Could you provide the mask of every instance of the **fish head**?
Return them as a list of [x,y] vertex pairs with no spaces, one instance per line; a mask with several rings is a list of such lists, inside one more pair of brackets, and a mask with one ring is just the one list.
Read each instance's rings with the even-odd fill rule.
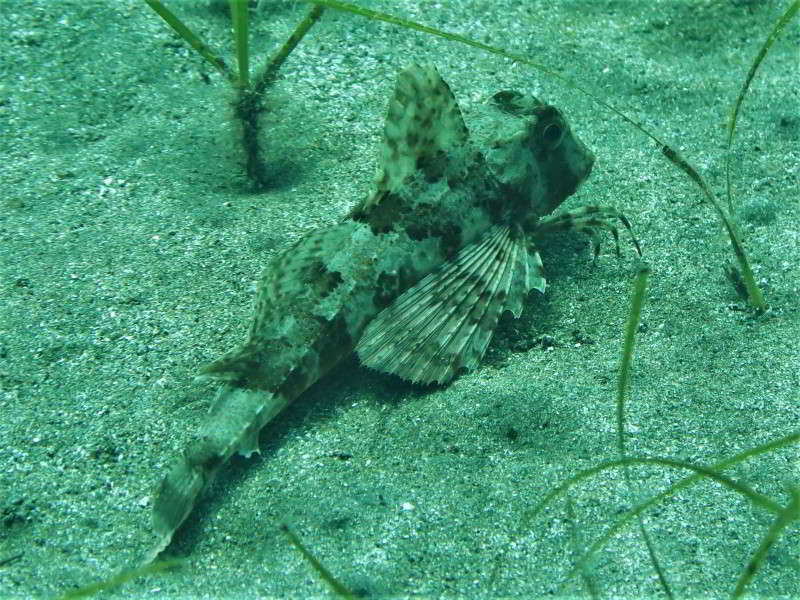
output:
[[482,152],[492,174],[504,188],[515,218],[539,217],[550,213],[574,193],[591,172],[595,157],[573,132],[562,112],[555,107],[544,103],[532,96],[513,91],[502,91],[491,97],[486,110],[492,114],[484,121],[492,124],[477,131]]

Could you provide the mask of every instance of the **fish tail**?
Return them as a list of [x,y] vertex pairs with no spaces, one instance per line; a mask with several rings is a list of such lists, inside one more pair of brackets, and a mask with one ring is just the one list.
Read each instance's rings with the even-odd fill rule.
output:
[[153,510],[153,527],[160,540],[147,556],[145,562],[151,562],[169,545],[175,532],[193,510],[199,496],[209,485],[219,469],[236,451],[248,457],[254,452],[258,452],[258,436],[261,429],[287,406],[290,399],[283,395],[262,390],[243,388],[225,384],[221,387],[205,425],[196,438],[192,440],[180,458],[162,481],[157,492]]

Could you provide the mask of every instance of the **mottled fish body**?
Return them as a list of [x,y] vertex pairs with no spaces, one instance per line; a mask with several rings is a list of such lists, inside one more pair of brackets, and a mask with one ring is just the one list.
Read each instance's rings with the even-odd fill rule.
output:
[[254,318],[245,343],[203,369],[201,374],[223,382],[205,424],[161,483],[154,505],[154,529],[160,538],[149,559],[165,548],[221,465],[237,452],[247,456],[258,451],[258,432],[290,402],[354,351],[365,365],[419,383],[446,383],[461,370],[474,368],[484,354],[502,311],[508,310],[519,317],[525,295],[534,288],[544,292],[545,280],[533,239],[542,232],[570,228],[592,232],[599,227],[616,231],[610,219],[625,219],[614,210],[589,207],[571,214],[545,218],[589,176],[594,157],[572,133],[559,110],[516,92],[499,92],[477,114],[473,134],[469,135],[454,96],[434,67],[412,66],[400,74],[388,110],[374,191],[339,224],[312,232],[274,259],[260,282]]

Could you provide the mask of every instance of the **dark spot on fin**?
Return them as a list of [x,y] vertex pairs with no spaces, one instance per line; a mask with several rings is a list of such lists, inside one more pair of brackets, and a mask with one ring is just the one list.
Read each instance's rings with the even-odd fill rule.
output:
[[394,92],[389,104],[374,191],[354,213],[363,216],[380,203],[387,193],[397,189],[414,172],[421,168],[430,177],[443,172],[447,151],[466,142],[469,135],[453,93],[433,66],[413,65],[399,74]]

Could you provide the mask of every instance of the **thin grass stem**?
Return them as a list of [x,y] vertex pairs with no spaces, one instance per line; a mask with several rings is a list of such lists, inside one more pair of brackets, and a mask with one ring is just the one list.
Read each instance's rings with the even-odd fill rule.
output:
[[753,61],[733,108],[728,125],[728,133],[726,159],[726,184],[729,213],[734,214],[730,171],[731,159],[731,150],[739,111],[744,98],[759,67],[773,44],[786,26],[797,14],[800,9],[800,0],[795,0],[777,22]]
[[[629,394],[630,382],[636,336],[641,318],[641,312],[650,269],[646,264],[640,264],[634,283],[630,311],[625,331],[621,361],[617,385],[616,410],[618,451],[621,459],[625,459],[625,409],[626,399]],[[662,588],[669,599],[674,598],[671,588],[657,555],[655,546],[640,515],[636,515],[640,533],[645,543],[649,556]],[[634,488],[630,476],[629,469],[625,465],[623,472],[625,480],[630,496],[634,496]]]
[[747,291],[749,302],[759,313],[765,312],[768,308],[762,293],[756,283],[754,275],[748,259],[733,222],[728,216],[713,194],[705,181],[691,164],[670,147],[665,145],[662,149],[662,153],[675,165],[686,173],[700,188],[713,208],[717,213],[725,228],[731,242],[733,250],[741,271],[741,276]]
[[168,25],[196,51],[211,64],[227,79],[235,83],[236,77],[221,58],[216,55],[212,50],[173,13],[159,0],[144,0]]
[[[576,518],[571,499],[568,495],[566,498],[566,505],[567,517],[569,521],[570,538],[573,547],[573,551],[577,556],[580,552],[581,541],[576,523]],[[588,568],[585,566],[580,572],[584,585],[592,600],[598,600],[600,597],[595,583]]]
[[260,93],[274,81],[280,68],[289,55],[304,37],[310,29],[320,18],[324,11],[324,7],[319,5],[314,5],[306,16],[299,24],[287,40],[274,56],[269,61],[261,74],[257,79],[255,86],[255,92]]
[[335,595],[346,600],[356,600],[356,596],[343,584],[337,580],[323,564],[307,549],[296,535],[284,524],[279,528],[287,537],[292,545],[297,549],[310,564],[319,577],[326,583]]
[[625,403],[630,380],[636,334],[639,325],[644,296],[650,271],[650,267],[643,263],[639,268],[634,282],[631,306],[624,336],[622,356],[617,383],[616,410],[617,440],[618,452],[622,458],[625,454],[624,426],[625,418]]
[[[629,510],[606,533],[593,543],[582,559],[574,565],[567,578],[568,580],[581,571],[595,553],[615,535],[629,524],[631,520],[652,506],[706,477],[716,481],[745,496],[754,504],[776,514],[780,514],[783,508],[771,499],[721,474],[720,471],[755,456],[783,448],[800,442],[800,430],[784,437],[756,447],[751,448],[717,463],[710,468],[670,459],[629,457],[603,463],[574,475],[548,493],[542,501],[524,514],[517,534],[517,538],[545,508],[575,485],[603,471],[633,464],[651,464],[691,470],[695,473],[680,480],[662,492]],[[499,575],[499,562],[497,562],[490,578],[493,583]]]
[[142,576],[155,574],[181,566],[184,561],[177,559],[171,559],[153,563],[137,568],[127,569],[103,581],[94,583],[69,592],[59,598],[59,600],[73,600],[79,598],[84,598],[94,596],[102,592],[111,590],[129,581]]
[[242,89],[247,89],[249,86],[249,34],[248,11],[247,0],[230,0],[230,8],[231,12],[238,69],[237,86]]
[[800,489],[794,487],[790,489],[791,499],[788,505],[775,520],[762,540],[761,543],[737,582],[732,598],[740,598],[743,594],[746,587],[750,582],[766,557],[769,550],[780,535],[790,524],[800,518]]

